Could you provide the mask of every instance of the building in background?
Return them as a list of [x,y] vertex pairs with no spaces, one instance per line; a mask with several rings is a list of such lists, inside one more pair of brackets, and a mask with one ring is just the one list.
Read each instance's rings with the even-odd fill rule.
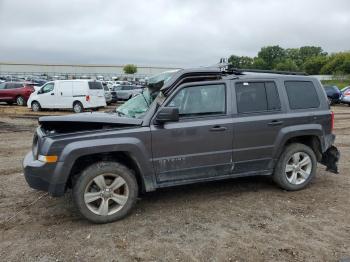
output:
[[142,78],[169,70],[173,70],[178,68],[170,67],[140,66],[137,67],[137,73],[131,76],[123,73],[123,65],[101,65],[79,64],[47,64],[25,63],[0,62],[0,76],[10,76],[23,78],[32,76],[44,78],[70,79],[73,78],[99,78],[110,79],[130,77],[137,78]]

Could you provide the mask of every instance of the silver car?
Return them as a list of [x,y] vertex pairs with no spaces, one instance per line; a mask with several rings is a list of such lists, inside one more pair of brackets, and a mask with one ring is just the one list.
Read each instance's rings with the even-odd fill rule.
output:
[[130,85],[118,85],[120,86],[115,86],[113,87],[111,92],[112,94],[112,101],[115,102],[119,100],[127,100],[138,94],[142,93],[142,89],[140,86]]
[[341,93],[340,102],[344,104],[348,104],[349,107],[350,105],[350,86],[348,86],[344,87],[341,91],[340,89]]
[[104,87],[104,95],[106,100],[106,104],[108,105],[112,103],[112,96],[111,92],[108,87],[107,85],[103,85]]

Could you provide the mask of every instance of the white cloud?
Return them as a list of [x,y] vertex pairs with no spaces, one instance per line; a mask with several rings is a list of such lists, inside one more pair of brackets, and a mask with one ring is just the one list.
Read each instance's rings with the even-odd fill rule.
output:
[[265,1],[251,0],[246,1],[230,0],[191,0],[186,1],[176,0],[172,1],[152,0],[147,1],[125,0],[114,1],[110,0],[99,1],[95,0],[62,0],[58,1],[38,0],[25,1],[15,0],[0,0],[0,61],[79,63],[101,63],[114,64],[135,63],[141,65],[162,65],[193,66],[213,64],[220,58],[233,54],[254,56],[262,46],[276,44],[286,48],[307,45],[322,46],[326,52],[349,50],[350,36],[348,32],[350,27],[350,0],[319,1],[313,0],[269,0]]

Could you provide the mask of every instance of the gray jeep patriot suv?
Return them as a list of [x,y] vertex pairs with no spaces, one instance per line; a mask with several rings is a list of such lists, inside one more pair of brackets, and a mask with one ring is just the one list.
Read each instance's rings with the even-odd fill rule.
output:
[[111,112],[99,113],[85,113],[63,116],[41,117],[33,139],[32,151],[27,154],[23,162],[25,179],[32,188],[47,191],[53,196],[62,196],[68,188],[72,189],[74,202],[83,216],[94,223],[106,223],[123,218],[131,211],[140,192],[148,192],[164,187],[253,175],[270,175],[278,186],[286,190],[299,190],[307,186],[315,176],[317,161],[327,166],[327,170],[337,173],[338,150],[333,146],[335,137],[332,133],[333,118],[324,89],[317,79],[297,73],[273,72],[212,68],[201,68],[165,72],[149,79],[148,85],[142,93]]

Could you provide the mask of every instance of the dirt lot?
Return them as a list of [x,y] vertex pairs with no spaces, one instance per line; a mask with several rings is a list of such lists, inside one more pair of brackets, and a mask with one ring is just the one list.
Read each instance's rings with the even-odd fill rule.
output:
[[[314,261],[337,261],[342,258],[350,257],[350,164],[348,160],[350,156],[350,107],[335,106],[337,143],[342,155],[340,166],[340,175],[329,174],[323,167],[319,167],[317,177],[307,189],[297,192],[287,192],[279,189],[267,178],[249,178],[194,185],[161,190],[147,194],[140,199],[134,212],[124,220],[106,225],[93,225],[81,218],[73,205],[70,193],[63,198],[52,198],[28,187],[22,175],[21,161],[26,152],[30,150],[33,131],[36,125],[36,119],[25,110],[19,111],[0,105],[0,254],[1,261],[139,261]],[[45,112],[41,114],[51,114],[54,112]]]

